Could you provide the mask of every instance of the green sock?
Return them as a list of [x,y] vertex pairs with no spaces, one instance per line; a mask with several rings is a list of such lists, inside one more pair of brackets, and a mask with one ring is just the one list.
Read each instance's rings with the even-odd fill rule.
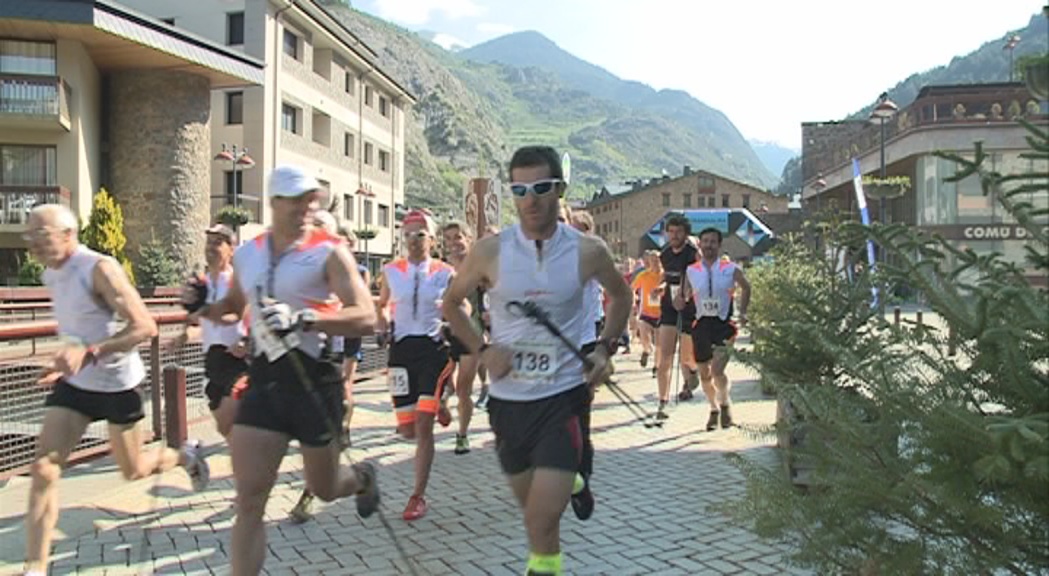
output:
[[562,572],[562,556],[560,553],[552,555],[542,555],[531,552],[527,567],[527,573],[534,574],[539,574],[555,576],[561,576]]

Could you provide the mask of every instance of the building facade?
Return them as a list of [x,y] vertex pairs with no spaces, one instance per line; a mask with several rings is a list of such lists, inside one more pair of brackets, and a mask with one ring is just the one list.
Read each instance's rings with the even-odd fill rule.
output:
[[614,254],[619,257],[638,257],[641,251],[652,247],[648,235],[649,229],[669,211],[708,210],[712,212],[723,212],[727,209],[746,209],[760,217],[761,213],[787,213],[787,197],[773,195],[767,191],[702,170],[694,171],[686,165],[681,176],[656,178],[646,182],[637,181],[617,186],[606,186],[587,203],[586,209],[595,219],[595,233],[604,239]]
[[[1022,83],[976,85],[929,86],[922,89],[914,102],[900,111],[886,123],[885,150],[885,172],[887,177],[902,176],[910,179],[911,187],[900,197],[886,200],[868,199],[872,221],[900,222],[927,232],[939,234],[959,248],[969,248],[980,254],[996,252],[1018,265],[1024,266],[1023,235],[993,193],[985,196],[977,175],[953,183],[945,180],[959,172],[956,164],[933,154],[940,150],[973,159],[978,141],[987,157],[984,167],[1005,174],[1026,172],[1049,173],[1049,163],[1020,157],[1028,151],[1027,132],[1018,120],[1023,118],[1045,129],[1049,105],[1034,98]],[[863,176],[878,176],[881,171],[881,127],[865,121],[803,123],[802,167],[804,183],[803,196],[806,213],[815,214],[829,207],[857,217],[852,158],[858,159]],[[1042,208],[1049,208],[1049,190],[1027,194],[1022,200]],[[1031,279],[1044,283],[1044,277]]]
[[229,161],[215,161],[211,174],[212,213],[233,202],[235,191],[239,205],[253,212],[255,222],[267,224],[266,175],[277,165],[296,164],[312,172],[329,190],[336,203],[336,216],[352,230],[370,230],[375,238],[359,244],[358,251],[371,257],[373,270],[380,259],[394,254],[395,207],[404,203],[405,123],[415,98],[374,62],[378,55],[313,0],[194,0],[188,3],[165,0],[126,0],[129,4],[176,29],[185,29],[265,62],[265,83],[259,87],[212,91],[211,102],[216,114],[212,127],[213,156],[219,152],[221,143],[246,148],[256,165],[244,171]]
[[24,232],[28,213],[38,203],[65,203],[84,222],[89,216],[94,195],[104,186],[122,206],[126,216],[127,254],[135,260],[138,246],[154,237],[168,244],[185,270],[203,264],[203,230],[209,225],[211,93],[213,89],[242,89],[263,82],[262,62],[196,36],[170,28],[109,0],[6,0],[0,3],[0,273],[9,284],[25,254]]

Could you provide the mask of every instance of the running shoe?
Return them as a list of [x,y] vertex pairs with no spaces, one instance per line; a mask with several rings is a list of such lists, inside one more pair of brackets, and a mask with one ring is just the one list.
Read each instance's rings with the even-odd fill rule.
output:
[[203,491],[208,485],[210,478],[210,469],[204,457],[203,450],[203,444],[198,440],[189,440],[184,445],[182,450],[185,458],[184,467],[191,480],[194,491]]

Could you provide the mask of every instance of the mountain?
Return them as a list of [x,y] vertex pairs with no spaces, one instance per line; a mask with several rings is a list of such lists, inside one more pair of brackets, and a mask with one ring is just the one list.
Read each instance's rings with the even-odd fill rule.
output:
[[748,142],[757,155],[760,160],[772,174],[777,174],[781,173],[788,161],[799,154],[799,150],[784,147],[772,142],[766,142],[755,140],[748,140]]
[[419,37],[428,40],[450,52],[457,52],[466,49],[466,43],[460,39],[445,33],[427,30],[425,31],[420,30],[416,32]]
[[[1013,59],[1018,60],[1027,55],[1049,52],[1049,20],[1043,14],[1035,14],[1025,28],[1006,33],[1001,38],[989,41],[971,53],[953,58],[950,63],[919,73],[913,74],[888,90],[889,96],[901,109],[913,102],[921,88],[930,85],[959,84],[977,84],[1009,81],[1009,51],[1002,49],[1007,40],[1016,33],[1022,38],[1014,50]],[[851,119],[868,117],[876,102],[875,101],[850,116]]]
[[554,72],[566,86],[619,105],[629,114],[645,119],[654,118],[677,126],[679,134],[697,147],[686,151],[687,155],[671,163],[677,172],[682,163],[700,167],[763,187],[773,186],[775,182],[774,172],[768,169],[736,128],[723,113],[704,104],[682,90],[657,90],[638,82],[623,80],[604,69],[574,56],[538,32],[525,31],[506,35],[472,47],[459,53],[463,57],[482,63],[497,63],[518,68],[537,68]]

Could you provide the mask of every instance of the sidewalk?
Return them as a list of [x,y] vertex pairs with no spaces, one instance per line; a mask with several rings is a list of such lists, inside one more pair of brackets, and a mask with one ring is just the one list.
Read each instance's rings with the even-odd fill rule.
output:
[[[755,377],[736,363],[728,369],[734,382],[734,417],[743,428],[709,433],[702,430],[708,413],[705,401],[697,399],[673,408],[665,428],[644,429],[609,391],[600,390],[594,405],[593,440],[597,449],[593,487],[597,500],[595,515],[582,523],[567,509],[562,526],[566,574],[770,574],[803,573],[785,566],[782,546],[764,541],[709,507],[743,494],[743,478],[723,456],[727,451],[775,464],[772,439],[756,438],[748,431],[774,422],[776,402],[761,397]],[[182,469],[136,483],[123,482],[111,459],[101,459],[67,470],[60,487],[61,509],[52,574],[227,574],[233,492],[229,456],[214,431],[209,434],[212,483],[204,493],[194,494]],[[380,462],[385,514],[420,574],[522,574],[527,551],[524,530],[509,489],[498,468],[485,412],[478,410],[472,426],[470,455],[454,456],[454,426],[437,432],[437,453],[428,496],[430,513],[410,525],[399,518],[412,486],[412,445],[394,438],[389,399],[383,382],[374,380],[358,385],[352,457]],[[302,487],[301,460],[294,447],[284,462],[267,510],[268,551],[266,570],[268,574],[408,574],[377,517],[362,521],[354,512],[352,500],[319,506],[314,520],[298,527],[285,520]],[[0,489],[0,574],[18,573],[25,541],[22,526],[29,480],[19,476]],[[655,384],[650,371],[639,368],[636,355],[617,357],[617,378],[629,393],[654,410]]]

